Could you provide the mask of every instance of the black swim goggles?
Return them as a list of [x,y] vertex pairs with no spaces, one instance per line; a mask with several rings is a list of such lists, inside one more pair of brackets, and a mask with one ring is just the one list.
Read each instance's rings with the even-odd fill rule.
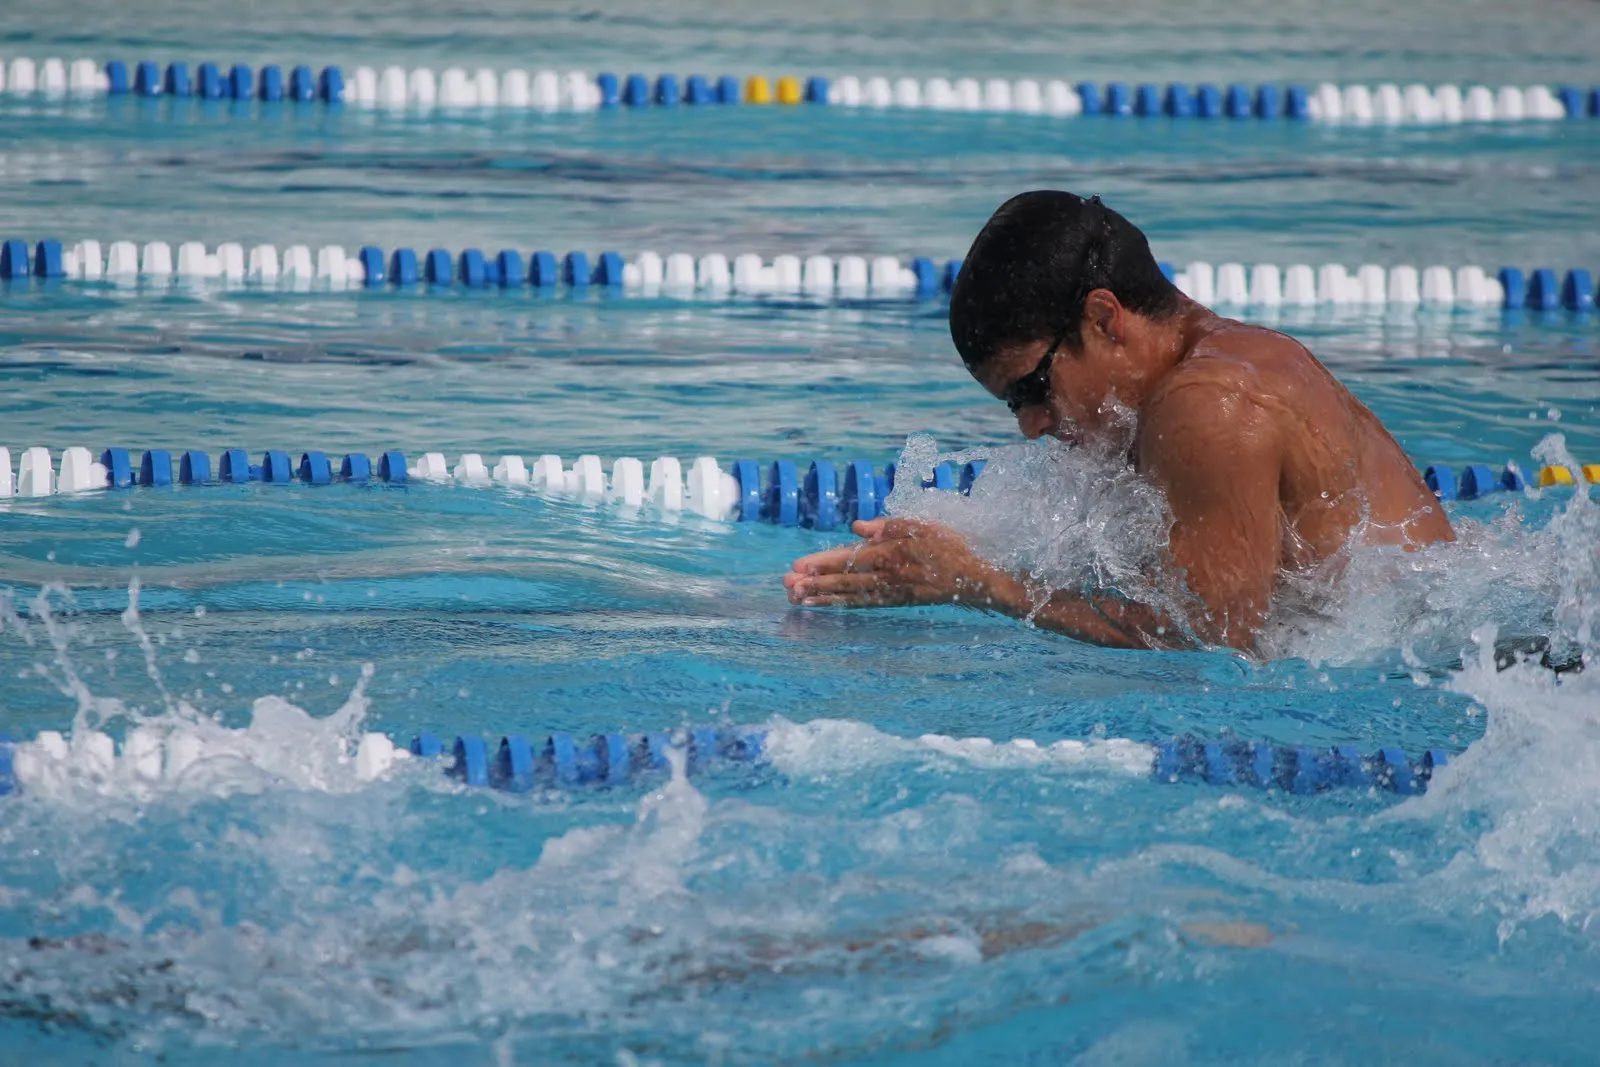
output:
[[1057,335],[1033,371],[1009,384],[1001,396],[1012,415],[1017,415],[1023,408],[1045,404],[1052,395],[1051,372],[1054,358],[1065,338],[1065,333]]

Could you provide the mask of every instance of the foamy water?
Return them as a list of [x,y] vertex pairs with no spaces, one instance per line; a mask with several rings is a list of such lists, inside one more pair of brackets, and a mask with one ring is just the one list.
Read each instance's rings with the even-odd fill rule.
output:
[[[1472,631],[1487,620],[1503,621],[1510,637],[1547,638],[1553,657],[1567,661],[1592,646],[1599,525],[1587,486],[1579,486],[1572,501],[1541,528],[1525,520],[1527,507],[1540,501],[1545,491],[1531,489],[1490,522],[1457,517],[1457,540],[1410,551],[1388,546],[1357,547],[1335,566],[1288,577],[1260,640],[1262,658],[1351,665],[1397,655],[1419,671],[1445,664],[1473,647]],[[892,514],[944,524],[960,532],[980,556],[1010,572],[1026,572],[1039,591],[1111,591],[1169,614],[1182,625],[1194,602],[1166,560],[1171,520],[1162,492],[1126,463],[1127,446],[1119,439],[1098,447],[1070,447],[1052,439],[998,448],[941,453],[931,436],[920,435],[910,438],[901,458],[902,477],[888,503]],[[988,463],[969,496],[919,490],[938,462],[963,463],[982,458]],[[1579,469],[1558,433],[1535,449],[1540,461]]]
[[[1397,659],[1415,665],[1409,687],[1465,696],[1483,730],[1418,799],[1359,795],[1310,798],[1151,783],[1146,738],[896,734],[874,726],[871,706],[766,718],[768,770],[756,778],[673,774],[637,790],[511,795],[461,788],[425,761],[362,758],[377,714],[365,672],[320,714],[276,693],[234,700],[250,709],[242,725],[227,725],[174,692],[162,669],[182,649],[151,638],[133,586],[119,628],[160,706],[132,707],[77,666],[90,647],[63,589],[6,614],[6,641],[33,646],[32,683],[59,692],[65,730],[17,746],[21,793],[0,803],[0,1005],[24,1031],[40,1021],[98,1045],[196,1063],[235,1043],[311,1058],[398,1047],[430,1060],[488,1048],[499,1062],[764,1063],[813,1058],[864,1059],[1036,1014],[1086,1062],[1250,1062],[1252,1048],[1300,1048],[1298,1026],[1243,1028],[1226,1004],[1250,1001],[1294,975],[1308,1014],[1327,999],[1372,1008],[1372,989],[1433,990],[1428,1010],[1491,1051],[1498,1037],[1473,1031],[1514,988],[1524,1010],[1564,1015],[1568,991],[1600,978],[1587,930],[1600,882],[1600,825],[1590,800],[1600,781],[1600,694],[1591,671],[1557,675],[1529,660],[1500,670],[1493,651],[1512,628],[1591,653],[1597,584],[1595,507],[1579,493],[1555,508],[1535,497],[1416,560],[1358,558],[1320,616],[1280,640],[1341,678]],[[992,458],[975,498],[917,497],[999,559],[1093,582],[1136,581],[1164,535],[1157,501],[1117,472],[1036,447]],[[1024,490],[1042,471],[1063,473],[1068,490],[1048,507]],[[1159,1004],[1165,1028],[1128,1028]],[[903,471],[937,455],[913,441]],[[1390,1037],[1386,1052],[1419,1056],[1422,1047]],[[1450,649],[1468,651],[1460,670],[1440,668]],[[1360,740],[1359,703],[1347,727]]]

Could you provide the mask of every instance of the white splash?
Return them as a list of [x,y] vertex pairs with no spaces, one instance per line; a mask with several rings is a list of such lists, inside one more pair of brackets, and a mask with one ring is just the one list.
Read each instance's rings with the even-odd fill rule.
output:
[[1470,853],[1459,856],[1445,873],[1444,880],[1459,890],[1450,896],[1471,907],[1494,907],[1501,915],[1502,937],[1521,923],[1547,916],[1586,924],[1600,913],[1600,812],[1593,801],[1600,790],[1600,675],[1593,670],[1558,675],[1530,661],[1498,670],[1492,652],[1495,633],[1489,627],[1479,635],[1483,650],[1449,686],[1474,698],[1486,712],[1486,733],[1431,783],[1429,793],[1394,813],[1398,816],[1473,827]]
[[[1187,596],[1166,563],[1171,519],[1164,494],[1128,464],[1126,441],[1120,437],[1104,445],[1070,447],[1053,438],[990,449],[941,454],[931,436],[912,435],[900,456],[895,487],[886,505],[892,515],[940,523],[960,533],[979,556],[1010,573],[1026,574],[1039,590],[1111,591],[1168,612],[1182,624]],[[988,463],[968,495],[922,490],[938,462],[960,464],[981,457]]]
[[[1334,579],[1297,591],[1298,612],[1277,612],[1263,635],[1262,649],[1270,657],[1297,656],[1321,663],[1365,662],[1398,652],[1408,666],[1419,669],[1451,662],[1474,648],[1473,631],[1492,623],[1501,641],[1515,644],[1533,638],[1547,640],[1552,658],[1570,662],[1593,644],[1597,589],[1600,585],[1600,522],[1587,485],[1578,485],[1569,500],[1542,528],[1529,525],[1524,512],[1548,492],[1529,488],[1525,498],[1503,494],[1509,506],[1489,523],[1456,517],[1457,540],[1408,553],[1397,548],[1362,548],[1351,553],[1344,571]],[[1561,434],[1553,434],[1532,450],[1541,462],[1577,469]]]
[[[1526,525],[1521,498],[1506,495],[1507,509],[1490,523],[1456,518],[1458,540],[1410,552],[1391,546],[1355,546],[1332,565],[1285,578],[1257,649],[1264,660],[1298,658],[1330,665],[1392,660],[1418,670],[1454,663],[1471,645],[1472,630],[1487,621],[1501,621],[1518,631],[1502,638],[1550,638],[1553,655],[1568,655],[1591,640],[1597,609],[1592,596],[1574,601],[1572,591],[1593,587],[1600,545],[1586,486],[1578,489],[1571,504],[1541,529]],[[992,449],[941,454],[932,438],[918,434],[907,440],[888,508],[894,515],[944,524],[960,533],[983,559],[1014,573],[1026,573],[1040,590],[1111,591],[1166,612],[1182,625],[1193,601],[1167,557],[1171,519],[1163,493],[1129,466],[1121,439],[1108,448],[1070,447],[1052,439]],[[958,464],[984,457],[988,464],[969,496],[921,489],[937,462]],[[1538,459],[1576,469],[1560,435],[1551,435],[1534,451]]]
[[[1582,486],[1540,534],[1538,566],[1549,573],[1556,588],[1548,611],[1550,647],[1570,663],[1581,662],[1586,669],[1557,674],[1528,656],[1506,668],[1496,650],[1498,626],[1488,621],[1471,635],[1478,651],[1447,684],[1474,699],[1486,715],[1486,732],[1431,783],[1428,794],[1396,809],[1391,818],[1424,820],[1464,828],[1472,844],[1443,873],[1446,900],[1471,909],[1492,907],[1501,915],[1500,936],[1507,937],[1523,923],[1548,916],[1587,926],[1600,912],[1600,811],[1593,800],[1600,791],[1600,666],[1594,625],[1600,601],[1600,512]],[[1542,462],[1573,465],[1560,436],[1553,436],[1534,452]]]
[[[71,653],[72,628],[61,615],[59,606],[72,607],[71,591],[57,585],[44,588],[30,603],[27,617],[17,612],[7,597],[0,596],[0,624],[36,648],[41,633],[53,654],[51,662],[35,669],[77,704],[72,724],[66,732],[46,730],[13,746],[14,773],[24,793],[62,803],[103,797],[148,800],[165,793],[193,792],[219,796],[284,787],[330,792],[348,792],[386,775],[409,754],[397,749],[384,735],[360,731],[369,705],[365,691],[374,671],[368,663],[341,706],[329,716],[314,716],[277,695],[255,699],[248,726],[230,729],[169,692],[160,673],[155,644],[144,629],[138,609],[139,583],[136,577],[129,585],[129,602],[121,621],[142,649],[147,674],[159,689],[165,708],[148,715],[115,698],[93,694],[74,665]],[[120,747],[107,729],[125,728]]]
[[315,716],[276,695],[256,699],[249,725],[235,730],[193,713],[186,705],[174,714],[145,718],[127,731],[120,748],[107,732],[78,726],[66,734],[48,730],[14,745],[13,758],[17,783],[27,795],[64,803],[96,796],[148,800],[164,794],[198,793],[217,797],[285,788],[334,793],[350,792],[386,775],[410,754],[396,748],[384,735],[359,732],[366,705],[364,688],[372,673],[368,668],[339,709],[327,716]]

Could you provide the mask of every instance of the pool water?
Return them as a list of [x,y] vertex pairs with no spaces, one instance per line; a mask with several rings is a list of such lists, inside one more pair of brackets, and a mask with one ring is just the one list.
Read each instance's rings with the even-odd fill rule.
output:
[[[78,774],[0,801],[0,1061],[23,1063],[1077,1063],[1585,1063],[1600,956],[1588,922],[1600,904],[1600,689],[1592,671],[1554,675],[1533,660],[1497,670],[1495,650],[1546,644],[1568,665],[1596,651],[1600,521],[1584,490],[1554,489],[1449,504],[1462,541],[1405,559],[1364,554],[1317,614],[1273,629],[1267,656],[1106,651],[956,608],[848,613],[791,609],[778,579],[794,558],[846,535],[664,516],[502,488],[411,484],[150,489],[0,503],[0,729],[24,741],[46,730],[191,731],[220,753],[172,784]],[[1338,129],[799,111],[401,117],[318,111],[208,115],[130,100],[50,104],[0,96],[0,236],[723,252],[957,255],[1005,195],[1046,184],[1105,195],[1171,260],[1600,266],[1593,204],[1600,126]],[[675,300],[514,294],[280,293],[66,286],[0,292],[4,444],[133,448],[522,453],[890,462],[907,445],[992,457],[975,495],[916,502],[982,540],[1112,569],[1137,557],[1084,485],[1109,472],[1017,439],[1014,423],[960,369],[938,301]],[[1568,5],[1127,7],[1124,21],[1022,5],[888,9],[610,5],[606,11],[280,5],[219,27],[212,9],[169,2],[0,14],[5,54],[453,65],[1209,79],[1592,80],[1600,18]],[[1600,334],[1592,315],[1284,310],[1278,317],[1372,407],[1418,464],[1600,462]],[[610,789],[469,790],[417,761],[363,783],[344,753],[360,732],[470,734],[674,730],[687,725],[764,725],[768,759]],[[1152,780],[1143,743],[1180,735],[1451,753],[1422,798],[1344,789],[1315,796]],[[1049,509],[1028,488],[1041,471],[1060,480]]]

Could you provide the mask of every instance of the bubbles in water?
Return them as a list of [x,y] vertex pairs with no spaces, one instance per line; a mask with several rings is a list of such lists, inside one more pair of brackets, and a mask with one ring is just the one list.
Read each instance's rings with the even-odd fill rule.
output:
[[[1036,591],[1114,592],[1168,613],[1183,627],[1189,600],[1165,563],[1171,520],[1163,493],[1128,464],[1126,440],[1115,436],[1109,444],[1068,446],[1054,438],[981,451],[941,454],[931,436],[911,436],[900,458],[896,483],[886,505],[892,515],[943,524],[959,532],[982,558],[1011,573],[1026,574]],[[938,462],[962,463],[981,457],[988,462],[969,494],[922,491]]]
[[[1354,543],[1348,551],[1304,572],[1285,573],[1257,647],[1262,659],[1298,658],[1331,665],[1378,661],[1428,672],[1458,662],[1474,627],[1491,620],[1500,624],[1505,640],[1549,640],[1553,657],[1569,657],[1589,643],[1596,609],[1593,593],[1599,536],[1584,486],[1541,530],[1525,521],[1526,505],[1540,498],[1534,489],[1526,500],[1502,494],[1509,507],[1488,522],[1456,516],[1457,541],[1411,550]],[[1107,448],[1065,445],[1053,439],[981,451],[988,464],[969,495],[923,491],[937,462],[963,463],[981,456],[977,451],[941,454],[930,436],[909,438],[887,507],[894,515],[944,524],[960,533],[981,557],[1008,571],[1027,574],[1037,591],[1112,592],[1169,614],[1186,633],[1194,603],[1167,556],[1171,518],[1162,493],[1128,465],[1124,441]],[[1541,461],[1578,468],[1554,434],[1535,451]]]
[[[289,1034],[310,1046],[421,1045],[461,1034],[490,1041],[502,1063],[574,1041],[579,1062],[681,1062],[733,1050],[752,1062],[855,1056],[1129,986],[1145,997],[1177,982],[1221,982],[1243,962],[1199,956],[1179,918],[1200,881],[1219,925],[1238,919],[1238,896],[1290,914],[1306,898],[1440,920],[1469,935],[1482,915],[1507,938],[1548,917],[1579,928],[1600,905],[1600,822],[1591,799],[1600,782],[1600,694],[1593,671],[1559,677],[1529,662],[1498,671],[1494,651],[1512,631],[1537,632],[1579,657],[1592,656],[1600,566],[1595,511],[1581,489],[1537,530],[1521,516],[1547,503],[1534,494],[1491,522],[1460,522],[1462,541],[1417,553],[1355,552],[1344,572],[1304,591],[1305,612],[1269,631],[1273,654],[1342,662],[1404,654],[1427,672],[1473,641],[1482,649],[1450,683],[1487,710],[1487,734],[1434,779],[1430,794],[1372,816],[1373,805],[1332,814],[1266,793],[1186,794],[1145,783],[1150,749],[1116,738],[1046,744],[933,735],[901,740],[844,718],[772,723],[767,752],[784,791],[696,789],[677,755],[672,776],[645,794],[527,798],[456,790],[433,768],[411,764],[375,785],[360,770],[367,670],[339,710],[320,718],[277,696],[254,701],[248,726],[228,730],[165,688],[133,585],[123,623],[164,703],[147,714],[90,691],[72,665],[67,590],[49,589],[24,615],[0,605],[0,625],[44,657],[43,672],[77,711],[71,734],[22,746],[31,788],[0,819],[8,913],[44,933],[0,945],[0,990],[18,1012],[46,1007],[69,1025],[157,1045]],[[972,498],[915,491],[939,455],[930,439],[912,441],[891,506],[898,513],[950,523],[996,564],[1033,571],[1051,586],[1170,598],[1154,574],[1166,548],[1165,506],[1119,457],[1047,443],[994,452]],[[1089,1043],[1096,1056],[1181,1054],[1184,1041],[1114,1029]],[[1356,937],[1337,944],[1360,978],[1378,955]],[[1294,866],[1382,864],[1369,882]],[[106,757],[107,729],[122,729],[123,749]],[[1570,463],[1553,440],[1540,458]]]
[[1443,835],[1459,838],[1465,850],[1437,876],[1430,897],[1442,908],[1496,913],[1502,940],[1526,924],[1549,916],[1585,927],[1600,910],[1600,811],[1593,802],[1600,785],[1600,676],[1591,670],[1560,675],[1527,660],[1502,668],[1493,653],[1495,632],[1491,626],[1477,634],[1482,649],[1448,685],[1478,700],[1487,713],[1485,734],[1435,777],[1427,794],[1397,809],[1391,818],[1444,824]]

